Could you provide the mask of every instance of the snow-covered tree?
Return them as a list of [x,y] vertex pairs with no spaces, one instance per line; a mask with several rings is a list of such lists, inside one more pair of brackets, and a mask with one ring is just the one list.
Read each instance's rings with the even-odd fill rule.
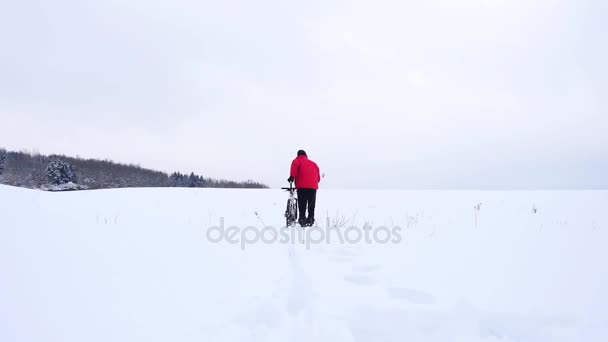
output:
[[204,185],[203,177],[196,175],[192,172],[189,177],[188,182],[188,186],[191,187],[203,187]]
[[182,187],[183,185],[184,179],[184,175],[178,172],[174,172],[170,177],[170,182],[171,186],[176,187]]
[[190,175],[184,174],[179,173],[181,172],[174,172],[169,176],[171,186],[176,187],[205,187],[205,180],[202,176],[194,174],[192,171]]
[[69,183],[77,183],[77,176],[75,168],[70,164],[66,162],[59,160],[52,160],[48,165],[46,170],[47,172],[47,177],[50,183],[57,185]]
[[5,167],[6,155],[6,151],[2,150],[0,150],[0,174],[1,176],[3,172]]

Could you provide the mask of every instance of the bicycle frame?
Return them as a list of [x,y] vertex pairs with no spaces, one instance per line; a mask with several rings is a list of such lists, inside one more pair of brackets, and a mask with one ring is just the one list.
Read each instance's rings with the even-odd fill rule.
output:
[[298,216],[298,206],[297,202],[298,200],[296,196],[296,190],[293,186],[293,183],[290,182],[290,188],[282,188],[280,189],[285,190],[290,193],[285,212],[286,224],[287,227],[293,226],[296,224]]

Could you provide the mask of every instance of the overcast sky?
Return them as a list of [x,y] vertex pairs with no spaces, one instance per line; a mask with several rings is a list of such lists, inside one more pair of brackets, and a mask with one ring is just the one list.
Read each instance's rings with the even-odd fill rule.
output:
[[305,149],[326,175],[321,186],[335,188],[442,188],[487,189],[540,188],[608,188],[608,2],[603,0],[447,0],[311,1],[91,0],[18,1],[0,0],[0,147],[103,158],[169,171],[197,172],[207,176],[244,180],[250,178],[275,186],[285,185],[290,162],[300,148]]

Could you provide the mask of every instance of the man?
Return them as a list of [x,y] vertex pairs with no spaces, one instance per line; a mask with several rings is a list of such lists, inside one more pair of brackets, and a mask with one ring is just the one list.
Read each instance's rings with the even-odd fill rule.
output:
[[[306,152],[300,149],[297,153],[297,157],[292,161],[290,175],[288,182],[292,183],[295,179],[295,186],[297,190],[299,211],[299,220],[300,226],[312,226],[315,221],[314,216],[316,197],[316,193],[318,188],[318,184],[321,179],[318,165],[313,161],[308,158]],[[308,207],[308,216],[306,216],[306,210]]]

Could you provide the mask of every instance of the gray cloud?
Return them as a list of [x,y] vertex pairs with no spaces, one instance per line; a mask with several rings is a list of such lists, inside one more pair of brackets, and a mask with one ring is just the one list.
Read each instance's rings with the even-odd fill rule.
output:
[[583,188],[606,187],[608,145],[606,105],[608,84],[607,49],[603,36],[606,28],[600,13],[607,6],[601,1],[548,0],[532,1],[443,0],[423,1],[312,1],[298,6],[279,1],[66,1],[23,1],[3,3],[0,13],[0,115],[5,129],[0,138],[1,146],[115,159],[167,170],[198,171],[215,177],[254,178],[278,186],[284,181],[289,162],[298,148],[306,148],[328,174],[324,182],[327,187],[496,188]]

